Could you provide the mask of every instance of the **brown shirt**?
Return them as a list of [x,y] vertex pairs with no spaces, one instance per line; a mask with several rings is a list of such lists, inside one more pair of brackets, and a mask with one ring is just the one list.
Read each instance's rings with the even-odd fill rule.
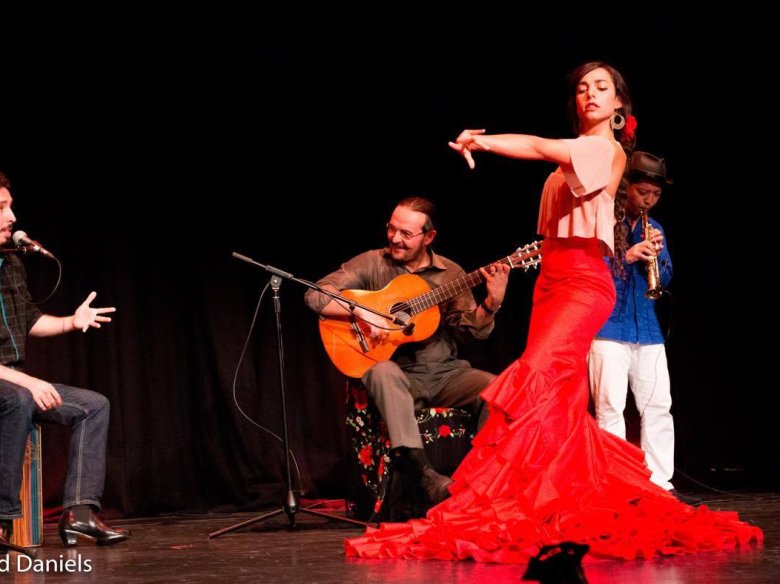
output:
[[[402,345],[396,352],[393,358],[399,365],[406,368],[421,364],[430,370],[435,369],[435,364],[457,359],[457,342],[466,342],[476,339],[486,339],[495,327],[492,318],[480,329],[475,324],[477,304],[471,291],[467,290],[439,305],[442,317],[438,330],[425,341]],[[413,272],[393,261],[388,249],[367,251],[342,264],[341,268],[319,280],[317,284],[321,286],[329,285],[339,290],[352,289],[375,291],[383,288],[399,275],[413,273],[423,279],[433,288],[441,286],[465,275],[464,270],[456,263],[431,251],[431,264]],[[318,312],[331,301],[330,297],[310,289],[305,295],[305,301],[308,307]]]

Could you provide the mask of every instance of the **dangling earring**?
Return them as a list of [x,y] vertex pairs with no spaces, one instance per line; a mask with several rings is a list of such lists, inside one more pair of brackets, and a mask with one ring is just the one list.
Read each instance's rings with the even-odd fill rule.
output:
[[612,130],[616,131],[624,128],[626,124],[626,118],[621,114],[616,111],[613,115],[610,120],[610,125]]

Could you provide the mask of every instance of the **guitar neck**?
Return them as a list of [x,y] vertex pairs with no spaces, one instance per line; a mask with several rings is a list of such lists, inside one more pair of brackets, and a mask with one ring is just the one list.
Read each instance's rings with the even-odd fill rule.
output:
[[[409,305],[411,315],[417,314],[454,297],[463,292],[469,290],[485,280],[479,269],[441,286],[433,289],[426,293],[411,299],[405,303]],[[490,265],[499,264],[512,265],[506,257]]]

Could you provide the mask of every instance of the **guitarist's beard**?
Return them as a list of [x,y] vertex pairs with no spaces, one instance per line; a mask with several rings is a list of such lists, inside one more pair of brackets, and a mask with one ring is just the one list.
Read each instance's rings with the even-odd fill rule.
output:
[[422,244],[412,247],[402,244],[391,244],[389,246],[389,251],[391,256],[394,261],[404,266],[419,267],[425,260],[428,256],[428,249]]

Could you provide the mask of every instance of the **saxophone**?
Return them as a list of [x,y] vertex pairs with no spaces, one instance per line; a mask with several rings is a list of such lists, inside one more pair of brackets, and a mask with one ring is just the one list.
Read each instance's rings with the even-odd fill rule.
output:
[[[662,296],[663,290],[660,281],[658,262],[657,256],[647,262],[646,269],[648,287],[645,293],[645,297],[649,299],[656,300]],[[640,214],[644,239],[649,240],[651,228],[646,210],[642,210]]]

